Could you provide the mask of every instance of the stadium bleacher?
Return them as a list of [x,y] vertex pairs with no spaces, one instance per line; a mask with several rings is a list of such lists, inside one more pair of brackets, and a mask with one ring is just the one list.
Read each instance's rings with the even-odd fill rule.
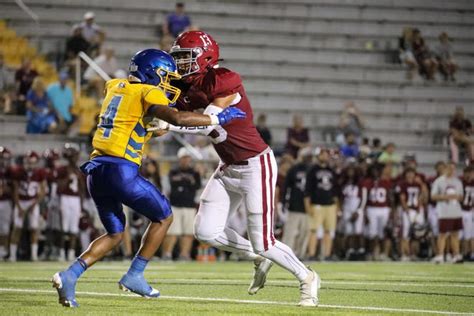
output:
[[[415,152],[423,170],[430,168],[434,162],[447,158],[446,141],[439,143],[438,136],[447,130],[449,117],[457,105],[465,106],[466,115],[474,115],[474,108],[469,106],[474,100],[474,49],[472,28],[474,24],[474,3],[467,1],[390,1],[361,0],[235,1],[206,0],[202,1],[186,1],[187,10],[196,25],[212,34],[220,44],[223,65],[241,73],[256,112],[267,112],[269,124],[277,144],[284,143],[286,135],[285,129],[290,123],[290,113],[300,112],[305,114],[306,124],[311,128],[312,138],[316,143],[322,142],[325,128],[335,126],[344,102],[354,100],[367,120],[367,137],[380,137],[385,142],[392,141],[399,145],[400,152]],[[138,49],[158,45],[157,29],[167,13],[173,10],[174,2],[156,0],[151,11],[149,1],[98,1],[31,0],[26,3],[40,17],[41,25],[39,31],[13,1],[1,0],[2,9],[0,16],[19,34],[31,37],[40,34],[43,54],[61,51],[72,25],[80,21],[86,7],[96,13],[96,20],[107,32],[107,46],[113,47],[122,67],[126,68],[130,56]],[[426,84],[420,78],[407,82],[403,67],[390,61],[390,52],[397,48],[397,38],[404,26],[414,26],[420,29],[430,45],[436,45],[438,33],[446,30],[454,40],[453,46],[460,68],[457,83],[438,82]],[[16,129],[21,120],[8,121],[5,129]]]

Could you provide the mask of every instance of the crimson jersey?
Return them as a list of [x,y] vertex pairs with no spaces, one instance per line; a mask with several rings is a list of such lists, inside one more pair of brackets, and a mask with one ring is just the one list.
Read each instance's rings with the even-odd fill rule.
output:
[[80,196],[80,184],[79,182],[83,180],[81,172],[77,169],[71,169],[66,166],[62,166],[57,169],[56,174],[56,179],[58,183],[57,190],[57,194],[61,195]]
[[12,196],[12,168],[7,167],[5,168],[1,168],[0,171],[0,200],[2,201],[7,200],[11,200]]
[[225,68],[212,68],[204,75],[196,80],[190,87],[181,82],[179,87],[182,91],[176,106],[180,110],[191,111],[205,108],[215,100],[213,99],[224,97],[238,93],[241,98],[239,102],[234,105],[246,113],[246,118],[235,120],[223,126],[217,126],[209,136],[215,139],[223,139],[218,143],[213,143],[215,149],[222,161],[227,164],[232,164],[255,156],[265,150],[268,146],[263,140],[257,130],[253,122],[253,112],[245,91],[239,74]]
[[38,197],[40,190],[41,183],[47,179],[47,173],[46,169],[40,168],[36,168],[32,170],[27,170],[22,167],[16,167],[12,172],[12,178],[18,182],[19,198],[21,200],[30,200]]
[[415,183],[409,183],[405,181],[402,181],[399,185],[400,194],[406,195],[406,199],[407,207],[411,209],[419,210],[421,206],[421,202],[420,199],[422,191],[422,187],[419,184]]
[[463,180],[464,195],[462,203],[462,209],[466,211],[471,211],[474,207],[474,181],[467,181]]
[[368,178],[361,181],[359,185],[361,188],[360,193],[361,195],[365,188],[367,193],[367,197],[366,206],[371,207],[389,207],[390,205],[389,195],[390,195],[392,188],[392,181],[384,179],[375,180]]

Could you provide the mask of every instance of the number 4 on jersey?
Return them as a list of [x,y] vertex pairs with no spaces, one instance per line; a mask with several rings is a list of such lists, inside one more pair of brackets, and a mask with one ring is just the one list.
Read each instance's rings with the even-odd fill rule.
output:
[[113,127],[113,122],[115,117],[117,113],[117,110],[122,100],[122,96],[114,96],[109,103],[105,112],[101,118],[100,117],[101,120],[98,126],[100,128],[104,128],[103,137],[104,138],[108,138],[110,135],[111,131]]

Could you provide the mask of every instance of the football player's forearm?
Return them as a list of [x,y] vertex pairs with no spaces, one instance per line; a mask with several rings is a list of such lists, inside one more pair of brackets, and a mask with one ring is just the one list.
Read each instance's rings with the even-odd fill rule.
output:
[[214,130],[214,126],[209,125],[207,126],[193,126],[189,127],[183,126],[177,126],[170,124],[169,124],[167,129],[170,131],[182,134],[197,134],[207,136]]
[[183,126],[187,127],[194,126],[199,126],[216,125],[216,122],[211,120],[211,116],[190,112],[179,112],[165,106],[154,106],[151,110],[151,115],[167,122],[173,125]]

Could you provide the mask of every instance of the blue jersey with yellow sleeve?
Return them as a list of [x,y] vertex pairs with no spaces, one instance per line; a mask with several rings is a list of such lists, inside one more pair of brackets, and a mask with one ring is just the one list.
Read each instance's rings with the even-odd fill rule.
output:
[[151,106],[155,105],[168,106],[169,102],[163,90],[155,86],[137,83],[131,83],[125,79],[113,79],[106,82],[106,95],[101,108],[98,127],[93,138],[93,151],[90,158],[101,156],[111,156],[123,158],[140,165],[141,164],[143,145],[151,138],[151,133],[147,132],[145,128],[144,117]]

